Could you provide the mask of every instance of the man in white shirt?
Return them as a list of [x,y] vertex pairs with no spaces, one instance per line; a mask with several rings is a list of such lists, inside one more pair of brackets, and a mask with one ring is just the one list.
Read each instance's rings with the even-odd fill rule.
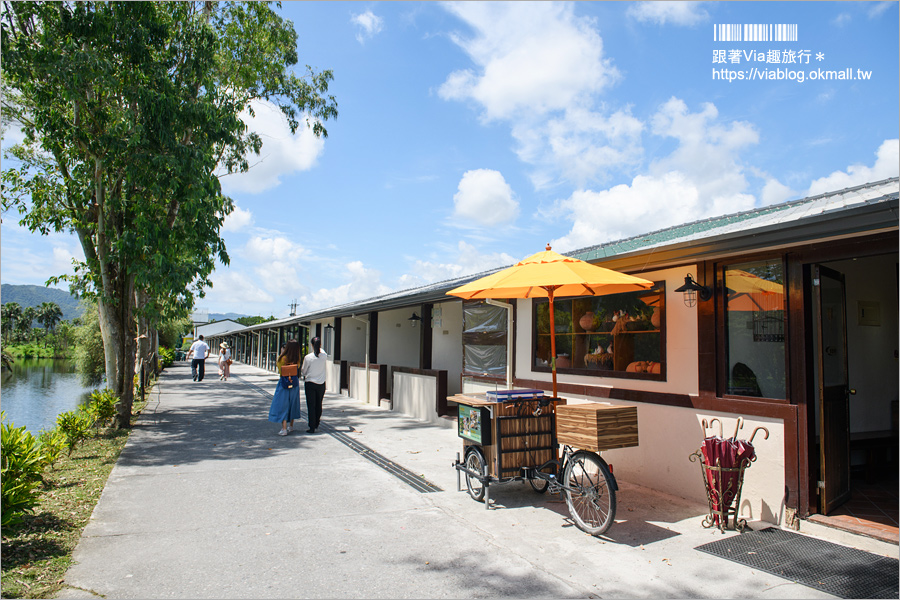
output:
[[202,381],[205,373],[205,360],[209,353],[209,347],[204,341],[204,336],[199,334],[199,339],[192,344],[189,350],[187,359],[193,357],[191,364],[192,374],[194,381]]

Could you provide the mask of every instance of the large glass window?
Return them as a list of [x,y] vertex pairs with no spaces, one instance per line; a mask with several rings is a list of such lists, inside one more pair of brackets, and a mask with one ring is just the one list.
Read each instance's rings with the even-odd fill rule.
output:
[[505,378],[507,369],[507,354],[508,330],[507,309],[488,304],[483,301],[465,301],[463,305],[463,372],[470,375],[478,375]]
[[[629,373],[636,377],[661,378],[665,372],[665,353],[663,332],[665,327],[665,291],[663,282],[657,282],[652,290],[599,296],[556,299],[554,303],[554,317],[558,371],[582,374],[604,375]],[[533,368],[539,371],[550,369],[551,338],[548,300],[534,300],[534,331]]]
[[780,258],[725,266],[724,270],[725,302],[725,324],[727,363],[727,394],[784,399],[786,395],[785,350],[785,311],[784,268]]

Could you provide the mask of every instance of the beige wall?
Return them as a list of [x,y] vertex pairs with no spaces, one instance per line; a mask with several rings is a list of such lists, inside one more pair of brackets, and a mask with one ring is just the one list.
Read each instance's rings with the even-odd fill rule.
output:
[[[610,400],[609,404],[634,405],[638,408],[639,446],[603,452],[604,459],[613,464],[616,478],[701,502],[706,500],[705,486],[699,463],[690,461],[688,457],[699,449],[705,436],[701,420],[717,417],[723,422],[726,436],[734,435],[737,415],[703,412],[695,409]],[[699,393],[698,336],[697,308],[685,306],[682,295],[673,291],[682,285],[686,274],[691,273],[696,279],[696,270],[693,266],[640,273],[641,277],[655,281],[664,280],[666,284],[666,342],[667,382],[559,374],[557,382],[695,396]],[[738,439],[749,439],[756,426],[765,426],[770,434],[768,440],[761,432],[753,442],[759,459],[746,471],[740,511],[744,517],[779,523],[783,510],[785,488],[784,471],[784,428],[781,420],[756,418],[745,422]],[[516,378],[551,381],[551,374],[533,371],[530,362],[532,343],[532,300],[518,300]],[[591,402],[597,400],[568,394],[562,394],[570,403]]]

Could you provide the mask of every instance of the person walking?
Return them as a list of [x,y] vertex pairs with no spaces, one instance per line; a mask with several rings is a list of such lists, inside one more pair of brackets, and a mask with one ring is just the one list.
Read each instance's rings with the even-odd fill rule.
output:
[[299,397],[299,387],[298,366],[300,355],[300,344],[295,340],[290,340],[282,348],[276,362],[276,366],[280,375],[270,408],[268,419],[271,422],[281,422],[282,427],[278,434],[284,436],[293,431],[294,420],[300,418],[301,412]]
[[205,372],[205,361],[209,353],[209,347],[204,341],[204,335],[199,335],[198,340],[193,343],[189,350],[187,358],[192,360],[191,365],[193,380],[198,382],[203,380]]
[[220,343],[220,349],[218,357],[219,379],[223,381],[227,381],[227,378],[230,374],[230,366],[232,362],[232,357],[229,345],[225,342]]
[[310,341],[313,351],[304,357],[301,374],[305,382],[305,391],[307,403],[309,428],[306,433],[315,433],[320,423],[323,401],[326,389],[326,378],[327,354],[321,350],[321,341],[319,337],[315,337]]

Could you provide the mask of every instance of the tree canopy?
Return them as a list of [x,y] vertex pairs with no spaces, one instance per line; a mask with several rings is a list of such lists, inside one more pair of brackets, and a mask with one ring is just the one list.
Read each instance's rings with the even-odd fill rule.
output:
[[209,284],[217,260],[227,266],[229,258],[219,231],[233,204],[222,192],[216,174],[247,170],[249,153],[260,153],[263,141],[239,119],[255,99],[279,105],[293,132],[304,122],[317,135],[328,136],[323,121],[337,117],[336,101],[326,93],[333,73],[307,68],[302,76],[292,70],[297,61],[296,36],[292,24],[276,14],[269,3],[195,2],[5,2],[2,18],[3,69],[5,118],[20,122],[26,140],[10,152],[18,164],[3,171],[3,208],[18,207],[24,225],[37,232],[70,231],[78,235],[85,257],[69,281],[83,295],[97,298],[109,386],[122,400],[117,424],[127,428],[130,417],[135,350],[135,313],[184,313]]

